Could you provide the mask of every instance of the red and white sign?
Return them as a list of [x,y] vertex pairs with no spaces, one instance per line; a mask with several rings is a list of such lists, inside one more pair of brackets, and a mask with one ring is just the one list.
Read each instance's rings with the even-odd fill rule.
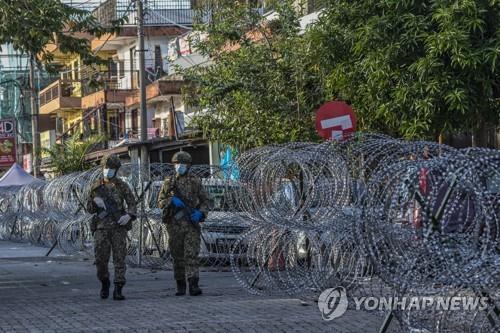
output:
[[32,171],[32,158],[31,154],[25,154],[27,155],[23,155],[23,168],[26,172],[31,173]]
[[16,162],[16,131],[15,120],[9,119],[2,119],[0,122],[0,167],[9,167]]
[[356,131],[356,117],[352,108],[344,102],[338,101],[331,101],[322,105],[316,112],[316,129],[319,135],[325,139],[342,140]]

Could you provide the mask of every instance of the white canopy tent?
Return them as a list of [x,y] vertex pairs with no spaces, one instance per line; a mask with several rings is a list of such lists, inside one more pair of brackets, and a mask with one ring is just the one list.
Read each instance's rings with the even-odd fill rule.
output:
[[2,178],[0,178],[0,187],[16,186],[20,186],[32,183],[40,180],[34,177],[29,174],[15,162],[10,169],[6,172]]

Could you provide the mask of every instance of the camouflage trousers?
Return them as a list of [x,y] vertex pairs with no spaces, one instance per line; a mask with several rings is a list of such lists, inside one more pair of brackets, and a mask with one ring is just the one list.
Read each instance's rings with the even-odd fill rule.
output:
[[97,276],[100,281],[109,280],[109,274],[108,265],[111,251],[113,255],[113,263],[115,272],[114,277],[114,283],[124,285],[126,281],[125,275],[126,269],[125,259],[127,251],[127,230],[124,228],[117,228],[113,229],[99,229],[94,232],[94,240],[95,244],[94,248],[95,254],[95,262],[97,270]]
[[169,247],[173,260],[174,276],[175,280],[184,280],[185,278],[198,277],[199,271],[199,257],[201,232],[200,227],[196,227],[188,222],[184,222],[180,223],[173,223],[167,224],[167,230],[169,237]]

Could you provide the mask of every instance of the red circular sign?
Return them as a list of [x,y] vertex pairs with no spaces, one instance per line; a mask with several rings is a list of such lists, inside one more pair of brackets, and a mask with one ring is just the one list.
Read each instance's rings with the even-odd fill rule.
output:
[[349,105],[344,102],[338,101],[331,101],[322,105],[316,112],[316,130],[320,136],[326,139],[341,140],[355,132],[356,128],[356,118],[353,109]]

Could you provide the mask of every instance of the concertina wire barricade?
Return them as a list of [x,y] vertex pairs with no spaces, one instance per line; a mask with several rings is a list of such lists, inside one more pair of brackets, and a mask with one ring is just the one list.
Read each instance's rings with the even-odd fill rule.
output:
[[[316,299],[324,289],[342,286],[350,296],[399,297],[467,296],[488,298],[487,309],[473,311],[411,310],[374,311],[387,319],[396,318],[403,332],[498,332],[500,264],[499,247],[500,179],[500,151],[476,148],[459,149],[424,141],[410,142],[376,134],[359,134],[341,142],[293,143],[258,148],[242,153],[229,169],[216,166],[193,166],[192,172],[200,176],[211,199],[211,211],[202,227],[201,262],[205,268],[219,268],[230,265],[238,282],[252,294],[287,294],[306,299]],[[58,248],[67,254],[92,253],[92,237],[88,225],[90,218],[84,207],[91,185],[102,173],[97,169],[63,176],[47,183],[39,182],[21,187],[1,189],[0,194],[0,238]],[[163,178],[174,174],[172,164],[151,164],[149,173],[142,172],[138,165],[125,164],[118,175],[130,185],[138,201],[139,217],[129,235],[128,263],[149,267],[171,268],[167,234],[156,202]]]

